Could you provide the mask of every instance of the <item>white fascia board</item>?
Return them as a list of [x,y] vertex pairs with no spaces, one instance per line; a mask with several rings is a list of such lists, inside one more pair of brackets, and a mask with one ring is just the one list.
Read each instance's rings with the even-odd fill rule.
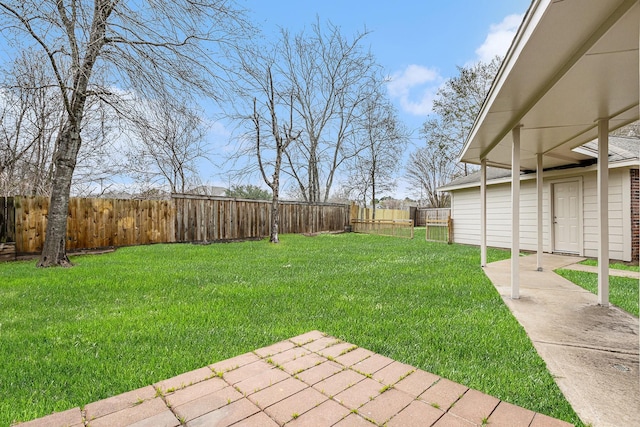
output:
[[[595,172],[597,169],[597,164],[596,164],[581,168],[580,167],[554,170],[543,172],[543,179],[557,178],[557,177],[578,175],[591,172]],[[480,187],[480,181],[476,182],[468,183],[458,185],[438,187],[437,191],[448,192],[477,187]],[[630,168],[640,168],[640,159],[634,159],[609,164],[609,169]],[[511,176],[486,181],[487,182],[487,186],[511,183]],[[521,181],[536,180],[536,174],[534,173],[520,175]]]
[[[460,163],[469,148],[483,122],[488,114],[490,109],[500,92],[505,82],[516,63],[520,55],[550,4],[552,0],[534,0],[527,12],[517,32],[487,95],[479,113],[474,122],[472,129],[459,157]],[[495,145],[496,141],[492,141],[492,145]]]

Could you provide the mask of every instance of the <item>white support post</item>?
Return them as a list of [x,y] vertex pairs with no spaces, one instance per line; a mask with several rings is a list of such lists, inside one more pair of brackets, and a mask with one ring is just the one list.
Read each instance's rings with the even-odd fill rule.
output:
[[512,233],[511,262],[511,299],[519,299],[519,268],[520,232],[520,148],[520,126],[516,126],[512,131],[513,142],[512,149],[512,183],[511,187]]
[[609,119],[598,119],[598,152],[597,175],[597,197],[599,218],[598,225],[599,244],[598,255],[598,304],[605,307],[609,305],[609,241],[608,218],[609,214],[608,203],[608,176],[609,172],[608,151],[608,147]]
[[481,168],[480,172],[481,178],[480,192],[481,214],[480,239],[481,251],[481,267],[486,267],[487,263],[487,244],[486,237],[487,233],[486,230],[487,218],[486,211],[487,213],[486,198],[486,158],[481,159]]
[[537,157],[536,182],[537,194],[537,271],[543,271],[543,154],[538,152]]

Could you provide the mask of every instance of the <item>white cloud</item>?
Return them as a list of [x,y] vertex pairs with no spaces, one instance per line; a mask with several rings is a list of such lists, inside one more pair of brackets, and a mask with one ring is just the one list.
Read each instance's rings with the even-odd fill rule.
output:
[[394,73],[391,77],[387,87],[389,94],[393,99],[398,100],[402,109],[411,114],[419,116],[425,116],[431,113],[434,98],[440,84],[442,83],[443,79],[435,69],[413,64],[402,71]]
[[523,18],[524,14],[513,14],[505,17],[502,22],[490,26],[489,32],[484,42],[475,52],[479,61],[485,62],[489,62],[496,56],[504,56],[506,53],[512,41]]
[[209,129],[209,133],[210,135],[228,139],[232,134],[230,130],[222,123],[219,121],[208,121]]

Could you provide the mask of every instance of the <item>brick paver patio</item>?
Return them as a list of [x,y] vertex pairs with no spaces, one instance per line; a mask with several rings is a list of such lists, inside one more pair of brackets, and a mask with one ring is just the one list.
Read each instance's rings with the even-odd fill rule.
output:
[[464,426],[481,425],[498,426],[563,427],[571,424],[513,405],[464,386],[331,337],[316,330],[308,333],[139,389],[73,409],[21,424],[20,427],[134,426],[138,427],[261,426],[361,426],[384,425],[389,427],[436,426]]

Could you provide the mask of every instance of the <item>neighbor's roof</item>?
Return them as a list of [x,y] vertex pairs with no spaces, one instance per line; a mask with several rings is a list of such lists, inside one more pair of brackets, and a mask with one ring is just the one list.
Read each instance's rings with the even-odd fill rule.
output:
[[488,165],[506,168],[511,166],[512,129],[520,125],[521,149],[521,169],[532,170],[536,168],[537,154],[543,153],[544,168],[563,166],[586,160],[591,156],[571,150],[597,138],[597,119],[609,118],[610,130],[614,130],[638,119],[639,81],[639,40],[640,6],[638,0],[600,0],[596,1],[554,0],[534,0],[529,8],[482,107],[463,150],[460,161],[477,164],[485,157]]
[[[626,137],[617,137],[609,136],[609,162],[613,163],[630,160],[639,159],[640,157],[640,138]],[[584,151],[597,158],[598,148],[598,140],[593,140],[581,147]]]
[[[609,136],[609,163],[610,167],[616,167],[617,163],[627,165],[629,161],[640,165],[640,138]],[[448,191],[461,189],[478,186],[480,182],[480,171],[476,171],[466,176],[462,176],[455,179],[443,186],[438,188],[438,191]],[[494,181],[503,180],[511,177],[511,170],[502,168],[487,167],[487,182]],[[592,141],[580,147],[581,150],[591,156],[594,162],[598,154],[597,147],[597,141]],[[575,167],[594,164],[591,162],[585,162],[582,164],[576,164]],[[522,171],[521,176],[526,175],[534,171]]]

